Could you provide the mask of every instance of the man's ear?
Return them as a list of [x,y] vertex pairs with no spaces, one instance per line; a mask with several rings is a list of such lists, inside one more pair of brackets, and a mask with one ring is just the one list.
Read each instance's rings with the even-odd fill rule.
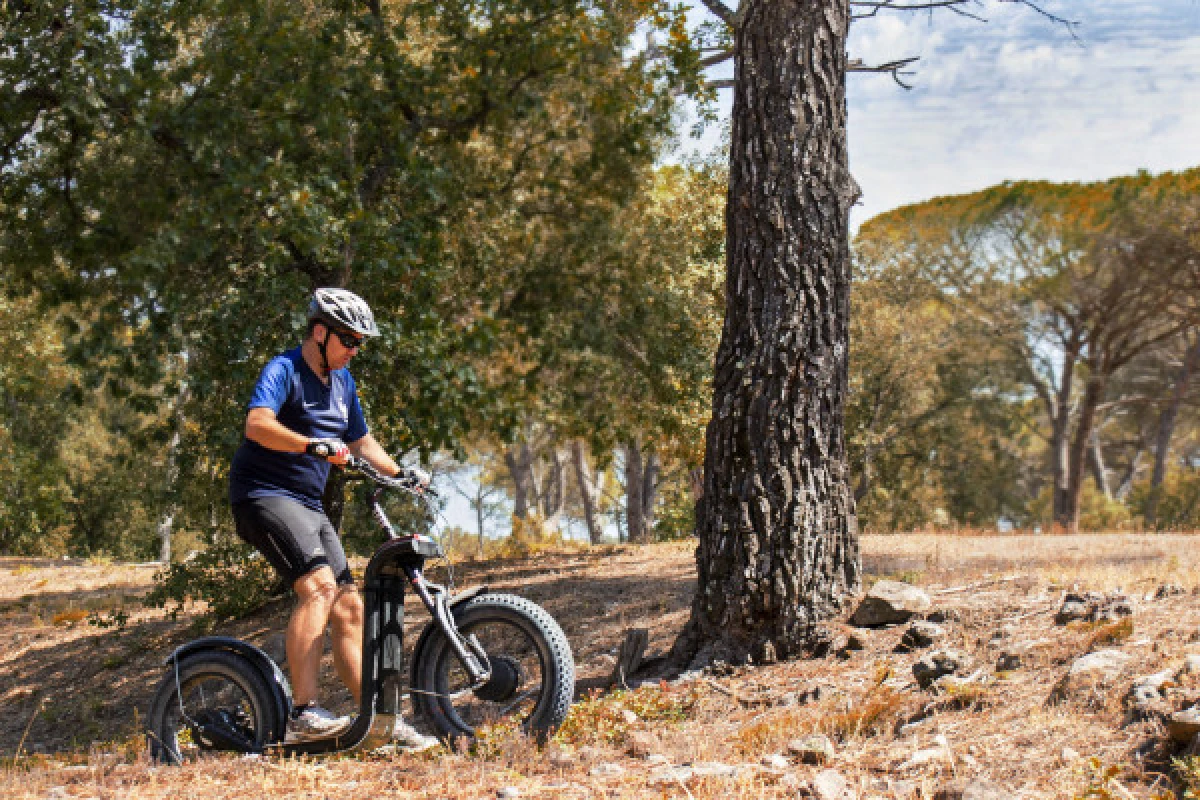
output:
[[[318,322],[313,326],[313,339],[319,344],[325,344],[329,334],[329,328],[322,323]],[[324,336],[318,337],[317,334],[318,329],[324,332]]]

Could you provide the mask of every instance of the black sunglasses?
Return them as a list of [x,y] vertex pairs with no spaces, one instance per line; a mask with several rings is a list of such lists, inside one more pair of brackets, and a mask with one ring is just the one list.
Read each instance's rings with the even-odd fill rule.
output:
[[349,349],[357,349],[363,346],[365,339],[354,335],[348,332],[337,330],[330,330],[338,339],[344,348]]

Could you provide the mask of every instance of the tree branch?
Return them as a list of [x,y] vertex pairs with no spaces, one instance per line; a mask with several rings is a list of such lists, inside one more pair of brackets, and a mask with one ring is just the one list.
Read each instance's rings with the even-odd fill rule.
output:
[[890,73],[895,81],[902,87],[906,89],[912,89],[911,85],[903,81],[901,77],[914,74],[904,69],[919,60],[919,57],[909,57],[877,65],[866,65],[859,59],[852,59],[847,62],[846,72]]
[[719,0],[700,0],[708,10],[732,28],[735,26],[735,22],[736,16],[735,12]]

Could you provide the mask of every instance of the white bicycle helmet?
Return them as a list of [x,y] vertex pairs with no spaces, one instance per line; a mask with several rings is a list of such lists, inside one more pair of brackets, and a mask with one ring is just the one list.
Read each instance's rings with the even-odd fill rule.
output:
[[350,291],[338,288],[318,288],[313,295],[308,308],[308,320],[310,324],[315,320],[366,337],[380,335],[372,311],[363,299]]

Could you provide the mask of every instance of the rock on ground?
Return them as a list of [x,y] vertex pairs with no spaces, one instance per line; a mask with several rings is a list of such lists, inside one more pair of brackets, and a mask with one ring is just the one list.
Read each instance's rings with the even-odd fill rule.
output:
[[1055,624],[1065,625],[1073,621],[1104,622],[1112,622],[1133,615],[1133,606],[1128,597],[1117,592],[1107,595],[1097,592],[1078,593],[1072,592],[1065,595],[1063,603],[1055,617]]
[[815,798],[819,800],[852,800],[853,796],[846,778],[836,771],[827,769],[820,772],[811,778],[805,786],[801,786],[797,796]]
[[919,649],[932,646],[935,642],[945,636],[945,629],[932,622],[918,620],[913,622],[902,637],[901,644],[906,649]]
[[942,650],[928,654],[917,661],[912,668],[915,679],[922,688],[928,688],[939,678],[945,675],[952,675],[963,671],[969,667],[971,663],[970,657],[964,653],[954,650]]
[[919,588],[901,582],[891,581],[880,581],[871,588],[854,613],[850,620],[852,624],[862,627],[874,627],[888,624],[905,622],[915,615],[925,612],[933,605],[928,595]]
[[829,738],[823,735],[814,735],[790,741],[787,746],[788,752],[802,763],[822,765],[828,763],[833,757],[835,753],[833,745]]
[[953,783],[938,789],[934,796],[934,800],[1010,800],[1013,794],[985,781],[977,780],[973,781]]
[[1200,734],[1200,708],[1192,708],[1170,714],[1167,722],[1169,735],[1173,741],[1186,744],[1192,741]]
[[1104,649],[1086,655],[1076,660],[1070,668],[1061,685],[1062,694],[1068,695],[1083,690],[1111,685],[1117,680],[1122,671],[1131,659],[1130,655],[1119,650],[1111,649]]

